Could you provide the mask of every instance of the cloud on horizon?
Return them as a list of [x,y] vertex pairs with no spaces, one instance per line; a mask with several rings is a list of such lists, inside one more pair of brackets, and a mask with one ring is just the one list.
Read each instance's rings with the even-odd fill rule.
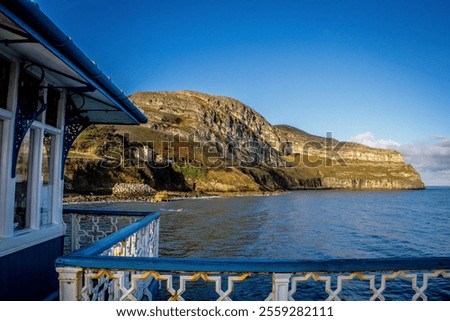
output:
[[392,149],[399,151],[404,157],[406,162],[412,165],[418,171],[426,185],[443,185],[450,186],[450,137],[444,136],[435,136],[431,137],[427,140],[414,142],[413,144],[401,144],[393,140],[380,139],[376,139],[372,132],[366,132],[350,138],[350,141],[377,148]]

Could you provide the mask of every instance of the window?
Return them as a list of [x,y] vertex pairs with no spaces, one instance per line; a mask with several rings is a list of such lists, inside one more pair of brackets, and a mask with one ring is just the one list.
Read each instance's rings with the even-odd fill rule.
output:
[[60,92],[54,89],[49,89],[47,95],[47,103],[46,116],[45,123],[49,125],[54,127],[58,127],[58,106],[60,98]]
[[43,92],[40,85],[41,81],[36,78],[28,72],[25,71],[21,73],[20,78],[19,90],[18,99],[18,106],[25,115],[31,115],[36,112],[41,108],[41,103]]
[[7,109],[8,98],[9,86],[11,63],[7,61],[0,57],[0,108],[5,109]]
[[[0,117],[0,151],[1,155],[7,152],[3,151],[2,146],[3,136],[4,138],[3,129],[3,121]],[[2,169],[1,162],[1,156],[0,159],[0,169]]]
[[52,164],[54,155],[53,154],[54,147],[55,137],[49,133],[45,132],[44,135],[42,153],[42,174],[40,207],[40,216],[41,214],[40,223],[41,226],[51,224],[52,222],[52,206],[53,184],[53,176],[55,175]]
[[17,164],[12,164],[16,167],[14,209],[14,231],[17,232],[28,228],[37,229],[42,226],[50,226],[53,222],[54,202],[54,192],[58,189],[54,185],[59,183],[55,181],[55,163],[57,162],[56,145],[60,140],[58,136],[62,135],[59,118],[59,103],[61,94],[58,90],[50,88],[44,90],[42,86],[42,80],[38,79],[29,71],[24,71],[20,74],[17,104],[24,116],[34,118],[41,107],[46,95],[47,109],[38,119],[34,121],[23,141],[18,154]]
[[30,189],[31,174],[30,166],[31,168],[33,154],[32,149],[34,137],[34,130],[30,130],[25,137],[20,149],[16,167],[16,180],[15,199],[14,206],[15,210],[14,215],[14,230],[21,230],[30,226],[30,209],[29,207],[31,188]]
[[[16,61],[7,62],[0,54],[0,211],[0,256],[6,255],[46,240],[50,237],[57,237],[64,234],[61,213],[61,199],[60,160],[63,140],[62,117],[64,107],[60,100],[66,95],[55,88],[47,88],[47,82],[40,77],[39,71],[32,68],[21,69],[21,64]],[[36,118],[36,112],[41,111],[43,101],[47,101],[47,109],[36,119],[32,123],[19,148],[16,163],[12,163],[14,150],[15,118],[18,112],[23,116],[30,119]],[[12,170],[15,169],[16,175],[12,177]]]

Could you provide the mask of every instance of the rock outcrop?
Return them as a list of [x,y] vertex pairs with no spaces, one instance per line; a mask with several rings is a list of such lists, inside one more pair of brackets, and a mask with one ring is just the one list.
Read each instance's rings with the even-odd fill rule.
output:
[[152,196],[156,193],[155,189],[146,184],[126,183],[116,183],[112,189],[112,195],[119,198]]
[[[401,154],[396,151],[371,148],[360,144],[338,141],[334,139],[312,135],[293,127],[285,125],[272,126],[264,117],[248,106],[234,99],[187,91],[174,92],[138,92],[129,98],[146,113],[149,120],[147,124],[136,127],[116,126],[99,126],[91,128],[88,132],[100,141],[114,142],[112,149],[96,147],[87,144],[90,151],[94,150],[95,161],[106,159],[125,168],[122,172],[134,177],[129,183],[145,182],[158,190],[180,190],[210,193],[219,192],[247,192],[301,189],[419,189],[424,187],[420,177],[413,167],[405,163]],[[86,153],[86,134],[82,134],[77,143],[77,153]],[[113,179],[115,175],[110,175],[113,184],[122,183]],[[119,159],[113,159],[118,154],[124,156]],[[115,150],[121,145],[119,154]],[[119,169],[112,166],[111,171]],[[69,178],[72,173],[66,173]]]

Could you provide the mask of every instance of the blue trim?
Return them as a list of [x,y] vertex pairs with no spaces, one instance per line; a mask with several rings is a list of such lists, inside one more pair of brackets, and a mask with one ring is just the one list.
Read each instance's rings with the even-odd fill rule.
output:
[[70,254],[70,256],[76,257],[89,256],[95,256],[99,255],[113,246],[141,229],[160,217],[160,212],[154,212],[153,214],[147,213],[148,215],[137,221],[128,225],[120,230],[107,236],[92,244]]
[[423,270],[440,269],[450,269],[450,257],[413,258],[371,259],[346,259],[324,260],[269,260],[247,259],[214,259],[192,258],[144,258],[100,256],[96,257],[91,256],[85,253],[81,253],[84,255],[70,255],[56,259],[56,266],[60,267],[75,266],[87,268],[95,268],[137,270],[174,271],[199,272],[250,272],[259,273],[263,272],[274,273],[317,272],[334,273],[372,271]]
[[58,301],[59,299],[59,290],[58,290],[54,292],[42,300],[45,301]]
[[102,93],[106,97],[113,102],[135,123],[147,123],[147,118],[109,78],[74,44],[72,40],[59,29],[39,8],[37,4],[28,0],[15,0],[0,3],[0,10],[4,13],[34,38],[60,59],[68,65]]

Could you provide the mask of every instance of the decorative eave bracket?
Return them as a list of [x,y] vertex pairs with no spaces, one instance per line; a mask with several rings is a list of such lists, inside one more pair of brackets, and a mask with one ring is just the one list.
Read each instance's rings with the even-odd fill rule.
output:
[[64,133],[63,152],[61,160],[61,179],[64,179],[64,174],[65,162],[68,156],[70,150],[76,138],[80,135],[82,131],[86,129],[91,123],[88,116],[84,116],[82,111],[77,108],[70,97],[68,97],[66,109],[65,120]]
[[[25,137],[33,122],[46,110],[47,106],[44,100],[43,96],[40,92],[40,84],[44,77],[42,74],[42,78],[36,84],[33,89],[40,93],[35,97],[26,93],[20,93],[20,95],[24,95],[24,99],[19,99],[17,105],[17,110],[15,116],[14,141],[13,151],[12,155],[13,159],[12,158],[13,163],[11,177],[16,178],[16,170],[18,158],[21,146]],[[22,86],[22,79],[18,80]],[[21,74],[25,73],[26,67],[24,69]],[[20,92],[22,88],[21,86],[18,91]]]

